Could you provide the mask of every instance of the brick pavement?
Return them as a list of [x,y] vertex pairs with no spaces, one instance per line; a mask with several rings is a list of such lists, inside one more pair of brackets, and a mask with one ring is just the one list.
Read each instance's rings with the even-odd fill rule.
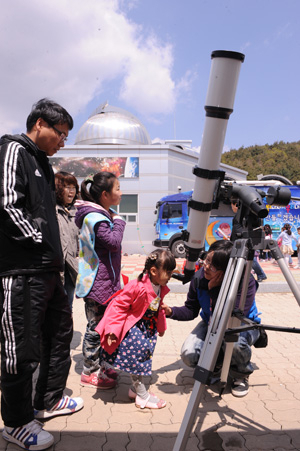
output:
[[[140,410],[126,397],[130,381],[129,376],[123,373],[119,376],[117,388],[111,390],[99,391],[79,385],[82,362],[81,342],[85,327],[85,319],[82,301],[77,299],[74,304],[74,335],[72,343],[72,364],[65,394],[84,397],[85,408],[71,416],[58,417],[47,422],[45,428],[55,436],[55,443],[51,449],[58,451],[172,451],[193,386],[193,371],[184,366],[179,357],[181,344],[198,321],[180,322],[168,320],[168,329],[164,337],[159,338],[153,360],[153,375],[146,380],[151,384],[151,389],[167,401],[167,407],[158,411]],[[187,450],[234,451],[234,450],[269,451],[300,450],[300,351],[298,334],[269,331],[269,346],[264,349],[254,349],[252,360],[257,369],[250,379],[250,393],[242,399],[233,397],[227,387],[220,400],[217,386],[205,387],[194,424],[193,431],[187,445]],[[289,293],[273,294],[269,293],[257,293],[258,309],[263,312],[263,323],[300,328],[300,309],[294,297]],[[124,259],[123,271],[133,277],[142,270],[145,256],[129,256]],[[177,293],[172,290],[166,299],[169,305],[182,305],[185,299],[185,293]],[[0,437],[0,451],[6,450],[12,451],[20,448],[6,442]],[[273,271],[279,268],[269,268],[268,279],[272,277]]]

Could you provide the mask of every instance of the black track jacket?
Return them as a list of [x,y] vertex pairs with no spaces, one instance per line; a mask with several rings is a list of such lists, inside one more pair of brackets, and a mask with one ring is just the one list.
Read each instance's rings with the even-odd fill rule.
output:
[[47,271],[63,271],[63,260],[55,208],[55,195],[54,174],[46,153],[40,150],[30,138],[23,134],[14,136],[4,135],[0,140],[0,276],[5,276],[17,274],[32,274]]

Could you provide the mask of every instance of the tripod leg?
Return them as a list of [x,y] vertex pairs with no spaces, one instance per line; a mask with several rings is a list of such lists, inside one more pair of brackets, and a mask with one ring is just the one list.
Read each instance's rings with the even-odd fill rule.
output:
[[209,327],[199,361],[194,374],[195,382],[192,393],[174,446],[173,451],[184,451],[186,446],[187,441],[193,426],[195,418],[204,387],[201,383],[207,383],[214,368],[224,336],[226,328],[234,306],[240,281],[244,270],[245,259],[241,258],[231,257],[228,264],[216,305]]
[[274,240],[265,240],[269,243],[267,243],[267,248],[270,249],[272,256],[277,262],[290,288],[293,294],[299,305],[300,307],[300,291],[297,283],[291,273],[285,261],[282,253],[278,246],[277,242]]
[[[230,336],[234,339],[229,340],[230,335],[225,343],[226,343],[225,353],[222,368],[220,386],[220,396],[221,396],[226,386],[228,377],[233,350],[234,344],[236,341],[236,335]],[[245,302],[247,294],[252,266],[252,259],[247,261],[246,269],[243,280],[243,284],[241,297],[239,305],[239,310],[243,311],[245,306]],[[242,323],[239,319],[235,317],[231,317],[229,321],[228,328],[233,328],[237,327]]]
[[181,451],[185,450],[186,446],[194,421],[200,402],[205,386],[199,382],[195,381],[188,405],[178,434],[172,451]]
[[293,277],[283,257],[278,260],[277,261],[280,268],[285,278],[299,305],[300,305],[300,293],[299,288],[297,283]]
[[234,306],[239,284],[238,276],[243,270],[245,260],[232,258],[229,261],[222,285],[214,311],[210,321],[205,341],[203,346],[198,364],[195,369],[194,376],[195,379],[205,383],[209,382],[211,373],[214,369],[223,340],[226,328]]

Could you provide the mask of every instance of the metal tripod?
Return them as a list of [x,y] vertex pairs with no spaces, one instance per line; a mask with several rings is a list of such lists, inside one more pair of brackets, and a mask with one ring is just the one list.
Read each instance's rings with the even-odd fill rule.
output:
[[[221,376],[221,393],[226,385],[228,376],[234,343],[237,339],[237,335],[245,326],[235,328],[241,324],[242,317],[232,316],[239,287],[242,280],[242,290],[239,310],[243,311],[248,288],[254,254],[255,249],[269,249],[273,257],[277,262],[300,307],[300,292],[298,286],[284,260],[276,241],[263,239],[261,230],[259,226],[255,231],[251,230],[252,237],[235,240],[234,244],[214,311],[208,329],[206,337],[199,361],[194,373],[195,382],[185,414],[174,446],[173,451],[184,451],[194,423],[195,418],[205,386],[210,384],[210,380],[225,336],[226,346]],[[289,332],[300,333],[300,329],[290,328],[284,328],[252,324],[245,327],[249,329],[262,327],[266,329],[279,330]]]

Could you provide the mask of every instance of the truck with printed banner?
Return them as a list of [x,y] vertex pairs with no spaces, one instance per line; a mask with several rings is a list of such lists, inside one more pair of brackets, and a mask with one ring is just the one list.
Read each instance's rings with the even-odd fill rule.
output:
[[[185,249],[184,242],[182,238],[182,231],[186,229],[188,223],[189,211],[188,203],[192,196],[193,191],[185,191],[165,196],[157,202],[155,211],[156,219],[154,224],[156,233],[156,238],[153,242],[154,247],[166,247],[170,249],[176,258],[185,257]],[[267,192],[270,186],[280,185],[284,188],[288,188],[291,192],[291,201],[286,207],[272,206],[268,205],[264,197],[263,200],[268,210],[269,214],[264,220],[264,224],[269,224],[272,230],[272,238],[277,239],[284,224],[289,223],[294,234],[298,237],[297,227],[300,227],[300,186],[296,185],[284,185],[276,180],[274,181],[265,181],[263,185],[257,181],[244,181],[239,183],[249,185],[254,188]],[[207,250],[214,241],[222,239],[229,239],[231,234],[233,214],[229,201],[225,203],[221,201],[218,209],[212,210],[210,216],[205,238],[205,249]],[[293,241],[293,247],[296,251],[296,243]]]

